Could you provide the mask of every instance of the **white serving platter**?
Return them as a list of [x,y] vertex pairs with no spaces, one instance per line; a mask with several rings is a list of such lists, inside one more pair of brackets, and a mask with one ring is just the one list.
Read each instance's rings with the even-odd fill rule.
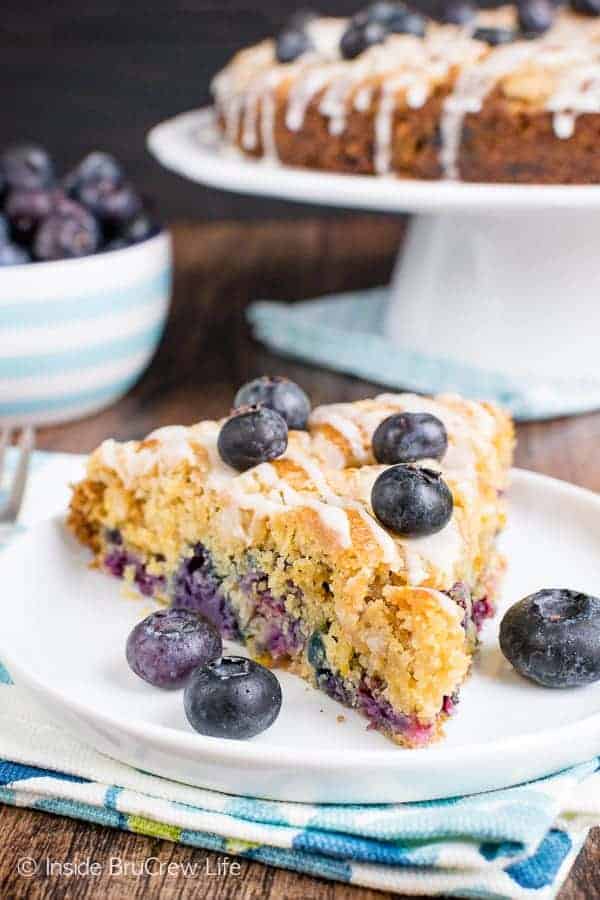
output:
[[[497,643],[498,618],[484,627],[481,648],[455,718],[447,724],[447,740],[423,750],[403,750],[366,728],[365,720],[343,708],[287,673],[280,674],[284,697],[281,715],[272,728],[246,743],[201,737],[185,721],[181,692],[160,691],[142,682],[128,669],[124,654],[125,639],[133,625],[153,608],[149,600],[125,597],[120,582],[87,568],[87,554],[66,532],[60,518],[38,523],[0,555],[3,600],[0,657],[16,681],[40,705],[42,713],[97,750],[143,770],[183,782],[227,792],[291,801],[370,803],[426,800],[505,787],[581,762],[600,752],[600,685],[560,691],[545,690],[520,678],[503,658]],[[510,493],[511,517],[502,541],[510,564],[502,595],[501,611],[526,594],[542,587],[563,586],[600,595],[600,497],[568,484],[516,469]]]
[[225,190],[263,196],[281,197],[299,202],[393,212],[433,213],[448,212],[520,212],[600,209],[600,186],[481,184],[403,179],[393,176],[347,175],[280,165],[271,160],[254,159],[224,145],[217,127],[213,108],[208,107],[178,115],[155,126],[146,137],[149,150],[166,167],[189,179]]

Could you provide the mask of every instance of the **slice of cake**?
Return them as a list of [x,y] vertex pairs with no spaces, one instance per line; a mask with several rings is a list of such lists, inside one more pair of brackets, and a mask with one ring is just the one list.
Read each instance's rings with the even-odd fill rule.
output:
[[[285,666],[343,704],[360,711],[373,727],[406,746],[425,745],[440,735],[444,719],[453,712],[476,645],[477,629],[491,615],[504,563],[494,544],[505,519],[504,493],[514,444],[510,418],[497,408],[447,395],[431,400],[408,394],[384,394],[375,399],[317,407],[310,415],[305,430],[288,429],[283,417],[265,406],[245,407],[225,422],[205,421],[191,427],[163,427],[139,442],[105,441],[90,457],[86,478],[73,489],[69,527],[93,551],[96,565],[161,601],[197,610],[217,624],[224,637],[243,642],[253,656],[266,665]],[[305,423],[288,410],[287,421],[296,427]],[[408,464],[386,466],[393,453]]]

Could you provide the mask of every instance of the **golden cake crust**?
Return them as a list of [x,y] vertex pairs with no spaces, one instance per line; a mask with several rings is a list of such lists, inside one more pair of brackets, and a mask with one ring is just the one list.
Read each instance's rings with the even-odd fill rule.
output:
[[[243,587],[248,565],[262,574],[273,597],[285,598],[286,614],[302,616],[307,629],[315,633],[328,626],[324,642],[329,663],[342,678],[366,677],[384,690],[386,702],[438,730],[440,709],[468,673],[473,646],[463,624],[468,611],[451,597],[456,584],[469,585],[473,598],[491,596],[502,566],[493,541],[504,523],[504,498],[514,438],[510,417],[490,404],[479,404],[450,395],[430,399],[408,394],[383,394],[374,399],[314,408],[306,432],[290,431],[288,449],[282,457],[239,474],[221,461],[216,447],[220,422],[203,422],[189,428],[175,426],[159,429],[142,442],[104,442],[90,457],[86,479],[74,488],[69,523],[76,535],[93,550],[98,565],[103,566],[111,533],[118,532],[120,543],[156,577],[170,576],[181,563],[182,556],[200,542],[207,548],[227,594],[234,599],[242,622],[251,605]],[[383,468],[372,457],[371,440],[376,426],[390,414],[402,411],[433,413],[444,422],[450,445],[442,463],[432,459],[422,463],[441,471],[454,497],[454,513],[446,528],[430,537],[407,540],[391,533],[375,518],[370,502],[372,484]],[[310,678],[305,655],[291,659],[292,669]]]
[[[458,178],[467,181],[539,183],[599,183],[600,165],[593,150],[600,127],[600,25],[598,20],[562,10],[551,30],[541,37],[494,48],[471,37],[468,29],[430,23],[424,39],[396,34],[352,60],[341,60],[336,48],[346,21],[323,19],[314,26],[316,50],[290,64],[277,64],[272,40],[240,52],[212,82],[220,126],[226,141],[249,155],[269,157],[288,165],[355,174],[396,174],[419,179]],[[479,13],[478,24],[515,27],[515,10],[509,6]]]

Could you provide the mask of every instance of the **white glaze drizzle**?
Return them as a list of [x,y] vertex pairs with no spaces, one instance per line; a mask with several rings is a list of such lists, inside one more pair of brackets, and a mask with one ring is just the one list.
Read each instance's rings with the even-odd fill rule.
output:
[[553,124],[555,136],[560,139],[569,139],[574,133],[576,115],[585,112],[600,113],[600,47],[598,43],[598,32],[566,14],[545,36],[534,41],[526,41],[496,48],[482,61],[463,69],[452,92],[445,102],[441,122],[442,146],[441,159],[444,176],[451,178],[458,178],[457,163],[462,135],[463,122],[467,114],[480,112],[485,99],[502,78],[510,75],[523,66],[530,65],[540,76],[548,79],[554,88],[547,99],[542,104],[542,108],[553,113]]
[[356,461],[360,463],[366,462],[368,455],[364,445],[364,437],[357,419],[358,415],[353,412],[350,404],[332,404],[328,406],[318,407],[312,411],[310,418],[310,426],[328,425],[340,434],[347,442]]
[[[339,59],[339,39],[348,22],[340,19],[320,19],[307,26],[315,48],[292,64],[278,65],[274,57],[273,42],[266,41],[239,54],[212,82],[218,107],[224,117],[227,141],[235,141],[242,120],[242,145],[249,150],[257,149],[259,137],[266,157],[276,159],[275,120],[277,86],[283,79],[290,78],[286,124],[291,131],[301,131],[307,108],[316,95],[323,92],[319,110],[328,120],[329,132],[337,136],[344,131],[349,109],[367,112],[378,92],[375,132],[374,167],[382,175],[392,170],[393,121],[400,104],[417,109],[426,102],[434,85],[456,65],[462,70],[445,102],[440,123],[442,142],[440,159],[445,177],[458,178],[457,164],[465,116],[480,111],[486,98],[498,82],[529,61],[552,80],[553,91],[540,106],[553,114],[554,133],[562,140],[572,137],[578,114],[600,112],[600,54],[599,29],[592,21],[561,12],[554,27],[542,38],[491,48],[471,39],[470,29],[451,26],[430,26],[424,40],[405,35],[389,37],[383,44],[372,47],[352,61]],[[510,25],[515,12],[504,9],[479,12],[478,22],[487,25]]]
[[346,471],[344,459],[334,454],[338,469],[324,469],[315,450],[328,441],[319,433],[318,426],[326,424],[345,437],[351,436],[352,453],[369,461],[371,433],[383,418],[397,410],[430,411],[443,420],[450,433],[450,448],[442,466],[434,460],[428,463],[461,485],[463,498],[476,489],[478,478],[473,451],[476,441],[482,441],[484,451],[493,438],[493,417],[482,407],[462,401],[462,409],[414,395],[385,394],[373,401],[351,404],[336,404],[315,409],[311,416],[311,427],[317,426],[316,433],[292,433],[285,457],[305,472],[309,483],[303,488],[295,488],[279,475],[274,464],[265,463],[243,473],[236,472],[221,460],[217,447],[220,422],[203,422],[190,428],[172,426],[152,432],[145,441],[120,444],[106,440],[95,454],[101,464],[115,471],[127,487],[135,489],[136,480],[157,468],[159,475],[185,460],[190,466],[192,478],[198,461],[195,448],[200,445],[206,453],[209,465],[200,469],[207,488],[227,498],[225,506],[253,512],[250,523],[242,527],[241,515],[225,513],[218,520],[219,524],[250,544],[255,529],[263,519],[283,514],[287,508],[313,508],[339,547],[346,548],[352,545],[349,511],[357,513],[370,531],[381,552],[381,559],[393,571],[406,573],[410,583],[416,586],[427,580],[433,571],[449,580],[465,549],[456,519],[435,535],[420,539],[406,539],[391,534],[375,518],[369,505],[373,482],[383,467],[370,464]]
[[457,159],[460,147],[464,120],[467,114],[480,112],[486,97],[500,78],[509,73],[532,55],[531,43],[520,42],[512,45],[498,47],[483,60],[463,69],[450,95],[445,99],[440,124],[442,147],[440,154],[440,160],[444,176],[453,179],[458,177]]

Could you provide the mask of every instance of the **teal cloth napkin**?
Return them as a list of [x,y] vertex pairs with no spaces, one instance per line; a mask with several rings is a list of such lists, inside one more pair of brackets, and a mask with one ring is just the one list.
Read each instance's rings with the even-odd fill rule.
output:
[[384,326],[388,289],[383,287],[358,292],[339,294],[291,304],[267,301],[256,302],[248,308],[247,315],[256,337],[277,352],[396,389],[424,393],[457,392],[471,398],[491,400],[505,407],[519,420],[536,420],[586,412],[600,407],[600,383],[592,379],[516,377],[509,373],[476,368],[447,359],[401,350],[385,337]]
[[[11,678],[0,662],[0,802],[63,815],[241,857],[347,883],[414,895],[495,898],[554,898],[571,867],[592,825],[600,823],[600,760],[596,759],[543,779],[506,790],[472,796],[417,803],[342,806],[275,802],[230,795],[185,785],[142,772],[94,751],[56,726]],[[35,454],[20,531],[65,508],[68,482],[80,476],[84,458],[59,454]],[[10,553],[10,535],[0,555]]]

